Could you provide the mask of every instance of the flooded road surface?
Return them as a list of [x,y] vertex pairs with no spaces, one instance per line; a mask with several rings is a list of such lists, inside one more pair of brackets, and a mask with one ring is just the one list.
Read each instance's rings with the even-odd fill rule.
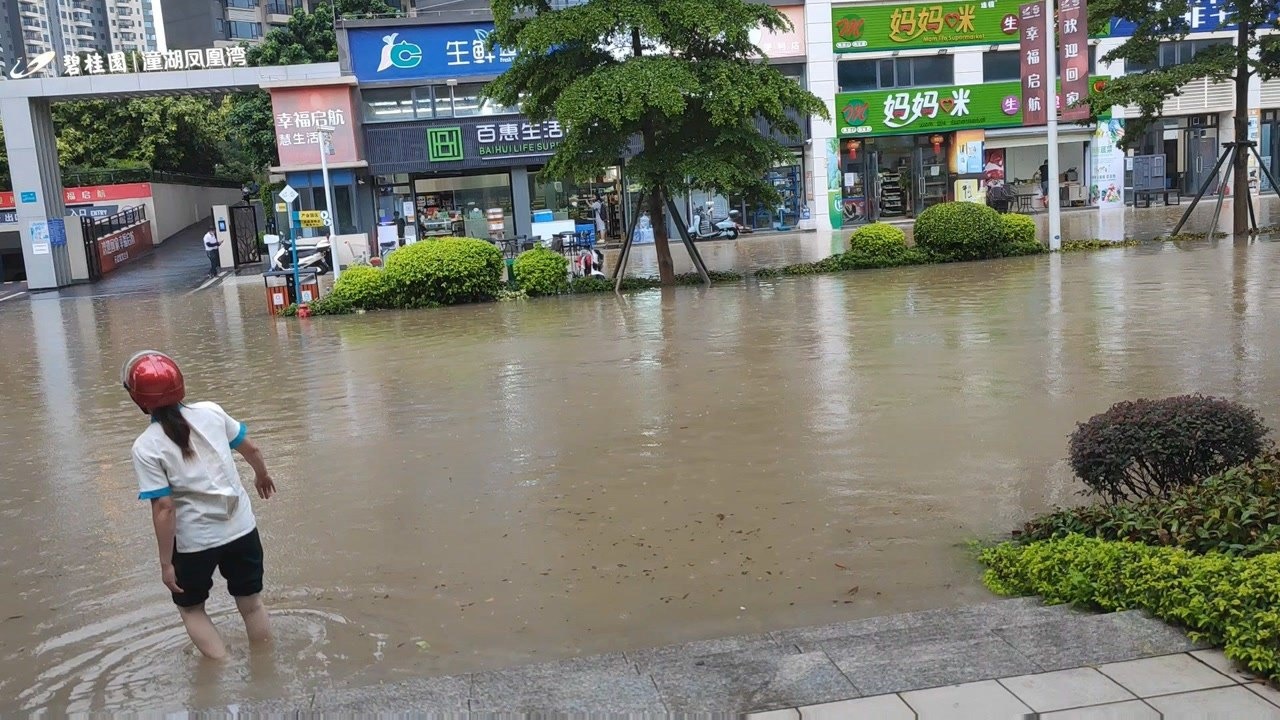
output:
[[[1121,399],[1198,391],[1243,399],[1280,423],[1280,336],[1275,331],[1277,245],[1219,242],[749,283],[712,288],[540,301],[302,322],[267,319],[260,285],[223,286],[192,295],[139,293],[107,298],[37,298],[0,305],[0,345],[5,351],[0,426],[0,712],[202,708],[261,698],[300,696],[319,688],[470,670],[986,600],[964,543],[1007,531],[1050,504],[1074,502],[1076,489],[1062,459],[1073,424]],[[144,346],[166,349],[185,363],[191,399],[214,398],[246,423],[266,453],[282,494],[256,506],[267,550],[269,600],[279,641],[273,653],[247,658],[240,625],[219,585],[213,610],[239,654],[222,669],[196,660],[160,582],[147,505],[137,499],[128,446],[146,422],[118,386],[119,364]]]

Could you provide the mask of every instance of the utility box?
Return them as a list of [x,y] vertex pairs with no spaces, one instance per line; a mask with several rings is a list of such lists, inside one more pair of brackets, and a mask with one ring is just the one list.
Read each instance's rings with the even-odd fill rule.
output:
[[1133,180],[1132,187],[1135,192],[1163,190],[1167,187],[1166,158],[1163,154],[1137,156],[1133,157]]

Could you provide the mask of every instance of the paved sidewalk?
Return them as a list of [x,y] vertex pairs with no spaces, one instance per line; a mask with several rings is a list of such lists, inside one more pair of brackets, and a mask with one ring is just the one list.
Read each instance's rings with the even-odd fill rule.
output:
[[493,713],[651,717],[683,716],[730,717],[761,712],[765,718],[983,718],[1018,717],[1088,706],[1090,710],[1053,717],[1165,717],[1218,716],[1280,719],[1280,693],[1232,672],[1222,655],[1193,644],[1183,633],[1141,613],[1088,614],[1062,606],[1045,607],[1032,599],[1013,599],[977,605],[573,659],[525,667],[367,687],[329,689],[304,698],[239,709],[268,714],[298,712],[319,716],[431,714],[486,717]]

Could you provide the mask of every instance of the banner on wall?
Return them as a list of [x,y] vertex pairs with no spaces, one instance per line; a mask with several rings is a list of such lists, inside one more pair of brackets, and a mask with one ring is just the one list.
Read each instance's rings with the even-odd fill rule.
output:
[[843,197],[842,170],[839,147],[839,140],[833,138],[826,141],[827,188],[828,190],[829,218],[833,229],[841,229],[843,225]]
[[1080,121],[1088,119],[1090,115],[1089,106],[1080,103],[1083,99],[1087,99],[1089,91],[1087,9],[1085,0],[1060,0],[1058,15],[1059,45],[1059,71],[1061,76],[1062,98],[1059,116],[1065,121]]
[[1045,30],[1044,4],[1030,2],[1019,7],[1021,100],[1024,126],[1046,125],[1048,121],[1048,79],[1046,71],[1047,37]]
[[1090,188],[1090,202],[1102,208],[1122,208],[1124,204],[1124,189],[1125,155],[1119,144],[1124,136],[1124,120],[1114,119],[1099,119],[1091,145],[1093,176]]

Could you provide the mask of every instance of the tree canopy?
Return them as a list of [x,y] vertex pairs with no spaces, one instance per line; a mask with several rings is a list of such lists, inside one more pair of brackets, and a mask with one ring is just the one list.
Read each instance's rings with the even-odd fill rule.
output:
[[[1095,29],[1113,17],[1135,25],[1132,36],[1101,59],[1105,62],[1125,61],[1128,69],[1138,65],[1146,69],[1110,79],[1104,89],[1090,98],[1091,111],[1095,116],[1117,105],[1137,107],[1137,117],[1127,117],[1122,147],[1135,147],[1161,115],[1166,99],[1179,95],[1187,84],[1205,77],[1213,82],[1234,82],[1236,96],[1234,127],[1236,140],[1248,139],[1248,87],[1251,76],[1258,75],[1265,80],[1280,75],[1280,36],[1260,34],[1259,30],[1274,31],[1280,0],[1227,0],[1221,8],[1225,13],[1223,29],[1235,25],[1236,40],[1225,39],[1197,47],[1191,57],[1179,57],[1177,65],[1158,63],[1161,44],[1185,40],[1192,30],[1185,19],[1192,8],[1193,0],[1167,0],[1158,4],[1145,0],[1094,0],[1088,5]],[[1248,190],[1247,152],[1236,154],[1232,184],[1237,199],[1233,206],[1235,233],[1243,233],[1248,229],[1246,194]]]
[[[757,28],[778,31],[791,28],[788,19],[772,6],[736,0],[594,0],[555,11],[543,0],[492,0],[495,29],[490,42],[516,55],[511,67],[488,86],[485,92],[504,105],[519,106],[533,120],[558,119],[566,129],[565,136],[544,172],[550,176],[580,179],[593,177],[625,157],[628,176],[650,193],[660,274],[666,283],[674,277],[664,218],[665,197],[694,188],[769,202],[776,201],[778,192],[763,179],[769,168],[791,162],[791,152],[776,139],[760,132],[757,119],[784,136],[799,137],[802,129],[798,121],[809,115],[829,116],[824,102],[768,64],[750,38]],[[641,150],[629,152],[638,137]]]

